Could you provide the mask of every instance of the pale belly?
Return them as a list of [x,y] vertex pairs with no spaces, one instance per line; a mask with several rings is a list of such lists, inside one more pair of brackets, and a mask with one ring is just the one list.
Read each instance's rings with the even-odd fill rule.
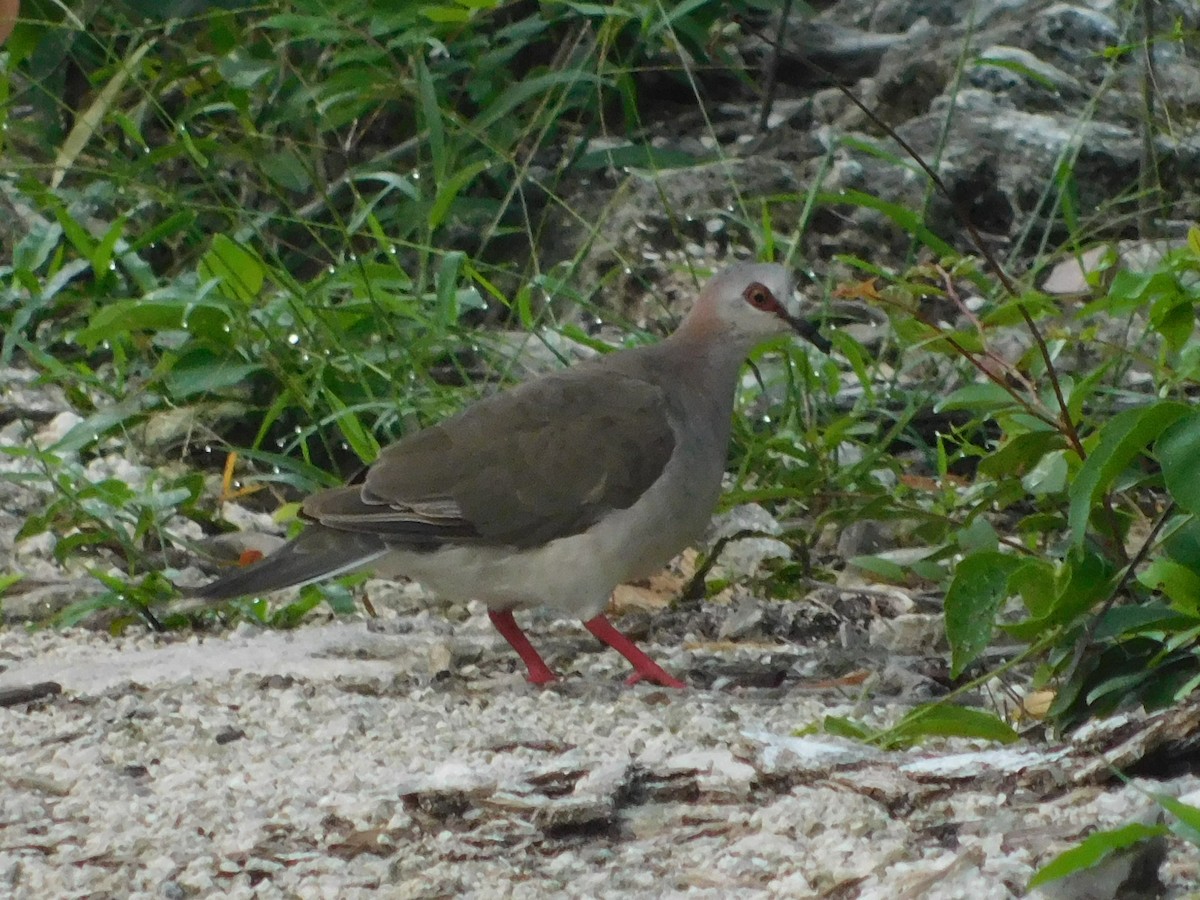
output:
[[672,489],[670,476],[660,480],[635,506],[614,512],[584,533],[554,540],[540,547],[522,550],[461,544],[423,552],[394,548],[371,566],[382,577],[406,576],[424,584],[438,595],[449,600],[479,600],[494,609],[518,609],[545,606],[584,620],[603,612],[616,585],[652,574],[701,535],[710,518],[719,488],[719,471],[716,485],[704,485],[705,479],[691,478],[687,490]]

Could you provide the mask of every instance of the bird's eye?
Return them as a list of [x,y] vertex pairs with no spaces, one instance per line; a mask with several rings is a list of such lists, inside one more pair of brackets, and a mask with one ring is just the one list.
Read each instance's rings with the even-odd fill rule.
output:
[[746,288],[743,295],[745,300],[755,308],[766,311],[773,311],[779,305],[770,290],[760,283],[754,283]]

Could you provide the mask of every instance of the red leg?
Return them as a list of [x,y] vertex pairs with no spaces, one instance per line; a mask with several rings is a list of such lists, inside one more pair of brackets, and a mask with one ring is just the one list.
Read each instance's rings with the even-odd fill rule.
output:
[[670,675],[642,651],[627,637],[618,630],[601,614],[583,623],[586,628],[602,642],[621,653],[633,666],[635,671],[625,683],[635,684],[643,679],[664,687],[681,688],[687,687],[684,683]]
[[499,611],[489,610],[488,614],[491,622],[524,662],[528,670],[527,680],[536,685],[543,685],[556,680],[556,675],[545,663],[516,622],[510,610]]

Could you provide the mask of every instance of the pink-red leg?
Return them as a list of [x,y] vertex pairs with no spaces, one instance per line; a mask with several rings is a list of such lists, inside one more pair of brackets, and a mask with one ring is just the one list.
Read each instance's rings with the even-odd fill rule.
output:
[[527,667],[528,671],[527,680],[536,685],[543,685],[556,680],[557,677],[540,656],[527,637],[516,622],[511,611],[507,610],[501,611],[489,610],[488,615],[493,625],[515,651]]
[[636,672],[627,679],[627,684],[635,684],[643,679],[664,687],[685,688],[685,684],[669,674],[659,666],[627,637],[618,630],[601,614],[583,623],[586,629],[605,644],[621,653],[633,666]]

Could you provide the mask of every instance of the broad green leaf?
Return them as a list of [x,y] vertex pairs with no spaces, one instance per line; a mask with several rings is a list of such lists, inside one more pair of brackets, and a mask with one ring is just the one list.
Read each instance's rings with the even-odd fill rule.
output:
[[991,381],[967,385],[954,391],[935,405],[935,412],[966,410],[979,413],[990,412],[1015,406],[1016,402],[1011,392]]
[[1147,632],[1158,632],[1167,631],[1177,634],[1182,633],[1196,625],[1197,617],[1184,614],[1164,604],[1156,602],[1149,602],[1141,605],[1115,606],[1107,611],[1096,627],[1094,638],[1098,643],[1115,638],[1122,638]]
[[230,298],[246,303],[253,301],[261,291],[265,278],[263,266],[255,254],[244,248],[223,234],[216,234],[213,239],[211,248],[203,257],[200,263],[200,276],[205,279],[216,279],[223,293]]
[[1183,348],[1195,329],[1196,313],[1195,305],[1189,301],[1171,303],[1151,318],[1152,325],[1164,338],[1170,350],[1177,352]]
[[1057,574],[1053,565],[1048,561],[1041,559],[1026,559],[1011,573],[1008,583],[1009,591],[1020,596],[1031,616],[1035,618],[1040,618],[1048,614],[1053,608],[1057,589]]
[[163,378],[163,386],[174,400],[184,400],[201,393],[221,391],[234,386],[243,385],[256,373],[263,371],[263,363],[252,363],[220,357],[207,350],[198,349],[186,354],[177,361]]
[[204,301],[162,300],[141,299],[114,301],[96,310],[85,328],[76,333],[75,340],[90,351],[105,341],[118,341],[132,333],[187,330],[197,336],[218,338],[225,342],[228,334],[224,329],[229,320],[229,312],[221,305]]
[[1029,881],[1028,888],[1034,888],[1096,866],[1112,854],[1148,840],[1165,836],[1169,830],[1163,825],[1147,825],[1139,823],[1132,823],[1120,828],[1096,832],[1088,836],[1078,845],[1061,853],[1036,872]]
[[1110,562],[1103,557],[1086,549],[1070,551],[1065,561],[1065,572],[1058,577],[1059,587],[1054,596],[1052,606],[1042,614],[1020,622],[1002,625],[1005,631],[1021,640],[1034,641],[1053,628],[1069,623],[1086,612],[1111,593],[1117,576]]
[[1169,426],[1159,438],[1155,446],[1155,454],[1162,468],[1164,481],[1168,492],[1179,507],[1193,513],[1200,512],[1200,412],[1191,412]]
[[1066,485],[1069,472],[1069,465],[1065,450],[1058,450],[1046,453],[1022,479],[1022,485],[1031,496],[1039,496],[1060,493]]
[[1163,529],[1163,533],[1168,535],[1162,543],[1168,557],[1200,573],[1200,521],[1191,514],[1183,514]]
[[1017,435],[982,460],[979,465],[979,473],[994,478],[1005,476],[1021,476],[1032,470],[1047,453],[1065,447],[1065,438],[1057,431],[1046,428],[1039,430]]
[[1182,610],[1194,613],[1200,610],[1200,574],[1174,561],[1163,558],[1153,559],[1137,576],[1139,582],[1148,588],[1160,591]]
[[286,190],[298,193],[310,191],[313,187],[311,174],[305,161],[296,153],[290,150],[285,150],[264,156],[258,163],[264,174],[273,182]]
[[974,553],[984,551],[997,551],[999,544],[999,537],[992,525],[985,516],[980,515],[975,517],[971,522],[959,530],[956,536],[958,546],[966,553]]
[[1007,724],[991,713],[981,710],[936,703],[914,708],[886,733],[888,742],[898,741],[904,743],[909,743],[918,738],[931,736],[976,738],[1011,743],[1019,739],[1019,735]]
[[1170,401],[1160,401],[1144,407],[1123,412],[1109,420],[1099,431],[1099,442],[1079,471],[1069,489],[1070,504],[1068,519],[1073,541],[1077,547],[1083,544],[1089,519],[1094,506],[1124,469],[1171,425],[1191,410],[1186,404]]
[[990,643],[994,627],[996,613],[1000,605],[1009,595],[1009,578],[1021,565],[1021,560],[1014,556],[994,551],[986,551],[969,555],[957,565],[945,601],[945,629],[952,651],[952,676],[957,677]]

